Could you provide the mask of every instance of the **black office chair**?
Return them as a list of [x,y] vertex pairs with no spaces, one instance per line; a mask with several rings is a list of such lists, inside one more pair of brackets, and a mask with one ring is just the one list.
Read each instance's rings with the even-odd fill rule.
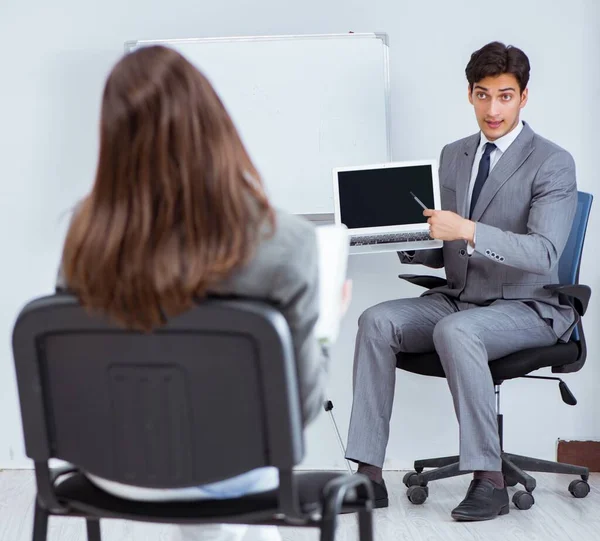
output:
[[[569,490],[574,497],[581,498],[586,497],[590,490],[588,482],[589,474],[588,468],[532,458],[503,452],[503,418],[500,412],[500,385],[506,380],[522,377],[528,378],[558,380],[563,401],[570,405],[576,405],[576,399],[563,381],[558,378],[531,376],[526,375],[540,368],[551,367],[553,373],[568,373],[580,370],[586,361],[586,344],[582,324],[580,319],[569,342],[520,351],[489,363],[495,386],[497,401],[497,414],[504,476],[509,487],[521,483],[526,491],[517,491],[513,497],[513,503],[520,509],[529,509],[535,503],[532,493],[536,486],[536,480],[524,471],[561,473],[578,475],[582,478],[570,483]],[[588,286],[578,284],[580,263],[587,224],[593,198],[591,194],[579,192],[577,212],[566,247],[559,262],[559,284],[544,287],[560,293],[571,302],[581,318],[586,312],[591,292]],[[452,456],[414,461],[415,472],[408,472],[404,478],[409,500],[415,504],[423,504],[428,496],[428,482],[467,473],[459,470],[459,456]],[[437,353],[418,354],[398,353],[397,358],[397,368],[414,373],[429,376],[446,377]],[[429,289],[446,284],[445,279],[434,276],[400,275],[401,279]],[[424,473],[424,468],[435,468]]]
[[[303,459],[304,443],[291,336],[284,317],[275,309],[261,302],[234,300],[206,300],[188,312],[172,319],[163,328],[148,334],[123,330],[100,317],[90,317],[73,296],[62,294],[34,300],[20,312],[13,333],[13,347],[27,456],[34,460],[37,485],[33,541],[45,541],[49,515],[86,518],[88,541],[100,541],[100,519],[109,518],[180,524],[233,523],[320,527],[321,540],[334,540],[338,513],[357,512],[361,541],[372,541],[373,491],[366,477],[327,472],[293,473],[293,467]],[[121,483],[151,488],[177,488],[212,483],[265,465],[279,468],[280,486],[278,490],[234,499],[155,503],[129,501],[112,496],[92,484],[83,472]],[[52,457],[66,461],[74,466],[56,473],[47,464]]]

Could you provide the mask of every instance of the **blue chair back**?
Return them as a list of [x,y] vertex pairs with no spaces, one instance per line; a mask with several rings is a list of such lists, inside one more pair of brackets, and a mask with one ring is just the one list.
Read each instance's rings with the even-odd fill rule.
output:
[[[559,280],[560,284],[577,284],[579,281],[579,273],[584,241],[593,198],[591,194],[583,192],[578,192],[578,200],[576,213],[568,240],[560,259],[558,268]],[[579,341],[579,331],[576,326],[570,340]]]
[[560,284],[577,284],[579,279],[579,272],[585,236],[592,203],[593,197],[590,193],[578,192],[578,200],[576,213],[568,240],[560,259],[558,268],[559,280]]

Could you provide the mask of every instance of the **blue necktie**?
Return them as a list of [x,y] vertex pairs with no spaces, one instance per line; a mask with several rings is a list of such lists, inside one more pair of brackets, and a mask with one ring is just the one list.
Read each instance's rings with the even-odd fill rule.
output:
[[482,188],[489,174],[490,166],[490,154],[497,148],[495,144],[489,142],[485,144],[484,152],[479,164],[479,167],[473,190],[471,200],[469,218],[472,214],[476,203],[480,194]]

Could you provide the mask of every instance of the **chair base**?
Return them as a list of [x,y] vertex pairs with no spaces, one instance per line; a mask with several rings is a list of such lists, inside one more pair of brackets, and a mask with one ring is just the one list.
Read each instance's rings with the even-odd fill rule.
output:
[[[585,467],[555,462],[503,452],[501,453],[502,467],[507,486],[522,485],[527,493],[531,494],[536,487],[536,480],[525,471],[567,474],[580,476],[582,480],[575,480],[569,486],[569,490],[574,497],[581,498],[586,496],[589,492],[589,486],[587,482],[589,478],[589,469]],[[450,456],[414,461],[415,472],[409,472],[404,479],[405,484],[408,488],[408,497],[411,502],[417,504],[424,503],[429,494],[427,486],[429,482],[470,473],[459,469],[459,456]],[[526,509],[533,505],[533,497],[529,498],[529,507],[518,504],[523,493],[517,492],[513,500],[518,508]],[[425,468],[433,468],[425,472]]]

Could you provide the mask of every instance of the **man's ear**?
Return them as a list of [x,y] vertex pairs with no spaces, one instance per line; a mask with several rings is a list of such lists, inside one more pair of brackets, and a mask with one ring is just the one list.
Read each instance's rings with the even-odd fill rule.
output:
[[468,87],[468,98],[470,103],[473,104],[473,94],[471,84],[469,84]]
[[528,99],[528,88],[525,88],[522,93],[521,96],[521,98],[520,109],[523,109],[527,103]]

